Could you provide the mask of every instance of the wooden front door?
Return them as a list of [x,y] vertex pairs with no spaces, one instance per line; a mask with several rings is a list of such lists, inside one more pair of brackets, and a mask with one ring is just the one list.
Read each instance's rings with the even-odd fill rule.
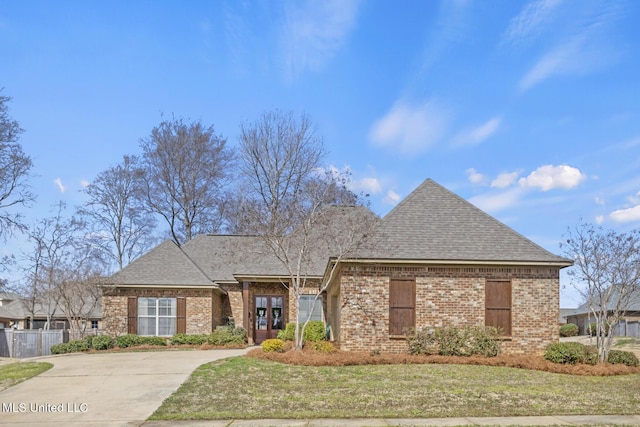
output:
[[254,327],[254,343],[259,344],[266,339],[277,338],[279,330],[284,329],[284,324],[283,320],[284,314],[284,296],[261,295],[255,296]]

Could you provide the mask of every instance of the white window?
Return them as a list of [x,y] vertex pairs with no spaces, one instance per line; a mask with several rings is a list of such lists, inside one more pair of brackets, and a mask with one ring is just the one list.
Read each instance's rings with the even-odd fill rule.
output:
[[173,336],[176,332],[176,298],[148,298],[140,297],[138,300],[138,335],[151,336]]
[[318,296],[314,303],[315,295],[300,295],[299,312],[299,321],[304,322],[306,321],[310,311],[312,311],[310,321],[323,321],[323,315],[322,296]]

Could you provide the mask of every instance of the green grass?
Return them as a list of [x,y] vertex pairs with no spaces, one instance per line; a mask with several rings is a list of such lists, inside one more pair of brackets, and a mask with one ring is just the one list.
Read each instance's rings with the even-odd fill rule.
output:
[[636,414],[640,405],[640,374],[611,377],[585,377],[509,368],[462,365],[394,365],[327,367],[305,367],[288,365],[245,357],[238,357],[201,365],[175,393],[166,400],[150,419],[240,419],[273,418],[346,418],[389,417],[398,418],[512,416],[594,414]]
[[0,365],[0,391],[33,377],[52,368],[53,364],[42,362],[17,362],[4,365]]

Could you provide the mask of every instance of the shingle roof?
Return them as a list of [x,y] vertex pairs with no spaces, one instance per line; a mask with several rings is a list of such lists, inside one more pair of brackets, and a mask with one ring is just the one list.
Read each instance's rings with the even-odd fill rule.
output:
[[170,285],[199,286],[214,285],[211,281],[195,263],[171,240],[167,240],[162,243],[144,255],[134,261],[112,276],[112,283],[120,285]]
[[[285,266],[276,256],[263,237],[257,236],[235,235],[199,235],[181,247],[193,262],[199,266],[208,277],[215,282],[235,280],[235,276],[288,276],[288,272]],[[310,243],[307,248],[309,256],[302,268],[304,274],[311,276],[321,276],[331,255],[336,254],[340,231],[348,229],[350,223],[376,216],[368,209],[361,206],[351,207],[330,207],[324,210],[314,228],[310,232],[308,236]],[[296,234],[294,232],[291,251],[295,257]]]
[[509,262],[558,263],[570,266],[571,261],[551,253],[516,232],[460,197],[431,180],[427,179],[381,220],[380,226],[376,231],[368,248],[358,252],[359,258],[385,259],[420,260]]
[[[633,290],[626,289],[626,295],[628,295],[628,301],[624,307],[626,311],[640,311],[640,288]],[[609,310],[613,310],[617,304],[620,297],[620,288],[616,285],[612,290],[610,295],[607,301]],[[589,304],[585,302],[568,315],[581,315],[590,313]],[[595,307],[600,306],[596,302]]]

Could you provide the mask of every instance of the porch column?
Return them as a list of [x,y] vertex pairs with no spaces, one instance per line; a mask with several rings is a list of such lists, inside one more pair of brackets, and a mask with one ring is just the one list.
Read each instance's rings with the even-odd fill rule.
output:
[[250,330],[251,326],[249,318],[249,281],[243,281],[242,295],[243,305],[243,326],[247,332],[248,342],[249,344],[253,344],[252,330]]

